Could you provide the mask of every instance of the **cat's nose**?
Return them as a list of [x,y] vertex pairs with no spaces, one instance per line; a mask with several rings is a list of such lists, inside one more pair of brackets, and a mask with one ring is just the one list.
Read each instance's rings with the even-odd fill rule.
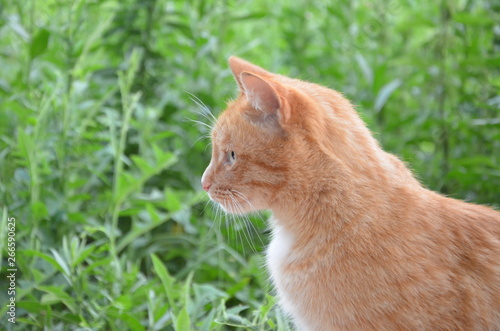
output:
[[204,190],[208,192],[210,187],[211,187],[212,183],[207,177],[205,174],[204,174],[201,181],[201,184]]
[[211,186],[211,184],[206,184],[202,183],[203,189],[208,192],[208,191]]
[[205,171],[201,179],[201,184],[204,190],[208,192],[212,184],[212,179],[211,181],[212,176],[210,171],[212,162],[210,164]]

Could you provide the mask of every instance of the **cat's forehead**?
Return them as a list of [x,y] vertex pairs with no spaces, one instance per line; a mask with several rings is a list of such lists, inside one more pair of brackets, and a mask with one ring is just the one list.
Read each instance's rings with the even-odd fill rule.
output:
[[213,129],[212,134],[212,139],[213,143],[217,144],[221,144],[227,141],[227,133],[223,132],[225,131],[223,127],[224,126],[218,125]]
[[222,144],[230,142],[234,136],[241,132],[242,126],[242,120],[241,115],[234,111],[230,105],[219,117],[216,123],[212,132],[212,140],[216,143]]
[[231,140],[232,132],[233,131],[230,123],[228,123],[227,119],[225,116],[221,116],[214,127],[213,131],[212,132],[212,139],[215,144],[226,144]]

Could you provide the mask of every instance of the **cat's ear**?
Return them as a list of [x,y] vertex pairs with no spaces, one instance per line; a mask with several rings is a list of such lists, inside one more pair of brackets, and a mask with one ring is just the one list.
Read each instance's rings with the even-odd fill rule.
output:
[[241,78],[241,72],[247,72],[252,73],[258,75],[262,77],[268,77],[272,75],[272,74],[262,68],[244,60],[235,56],[232,56],[228,59],[229,65],[242,93],[243,89]]
[[246,72],[242,72],[239,77],[243,93],[254,109],[256,111],[251,111],[247,114],[252,121],[259,124],[263,124],[277,128],[281,128],[290,118],[290,110],[286,101],[280,94],[278,90],[279,88],[276,83],[269,81],[252,73]]
[[290,110],[284,96],[282,87],[277,83],[272,80],[273,74],[260,67],[232,55],[228,61],[234,76],[239,86],[241,92],[248,100],[254,109],[254,111],[247,111],[245,115],[252,122],[259,125],[275,129],[282,130],[283,126],[290,118]]

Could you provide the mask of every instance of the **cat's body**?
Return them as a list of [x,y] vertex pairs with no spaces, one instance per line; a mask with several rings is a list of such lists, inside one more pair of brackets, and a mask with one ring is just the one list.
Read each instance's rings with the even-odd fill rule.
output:
[[213,131],[213,158],[201,182],[212,198],[230,212],[247,212],[257,209],[270,209],[273,213],[272,225],[273,238],[267,252],[267,264],[282,306],[292,317],[299,330],[500,330],[500,213],[488,208],[444,197],[422,187],[400,160],[382,150],[351,106],[339,93],[320,86],[273,74],[237,58],[231,58],[230,63],[242,93],[220,117]]
[[[268,265],[283,306],[294,318],[299,330],[498,330],[500,326],[500,264],[498,244],[499,231],[492,234],[488,229],[489,210],[460,205],[452,200],[437,196],[414,202],[410,190],[394,198],[404,204],[412,204],[405,209],[416,216],[404,219],[396,215],[377,215],[366,213],[360,222],[338,233],[321,229],[294,234],[279,225],[274,226],[274,236],[268,251]],[[470,217],[454,218],[458,211],[475,214],[475,223],[470,223]],[[439,214],[444,222],[437,221],[432,212]],[[277,220],[277,224],[285,222]]]

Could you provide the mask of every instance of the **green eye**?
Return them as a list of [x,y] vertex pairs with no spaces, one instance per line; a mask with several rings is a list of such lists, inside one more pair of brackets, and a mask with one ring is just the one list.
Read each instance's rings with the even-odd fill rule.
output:
[[236,157],[235,152],[233,151],[230,152],[231,158],[233,161],[234,161]]

